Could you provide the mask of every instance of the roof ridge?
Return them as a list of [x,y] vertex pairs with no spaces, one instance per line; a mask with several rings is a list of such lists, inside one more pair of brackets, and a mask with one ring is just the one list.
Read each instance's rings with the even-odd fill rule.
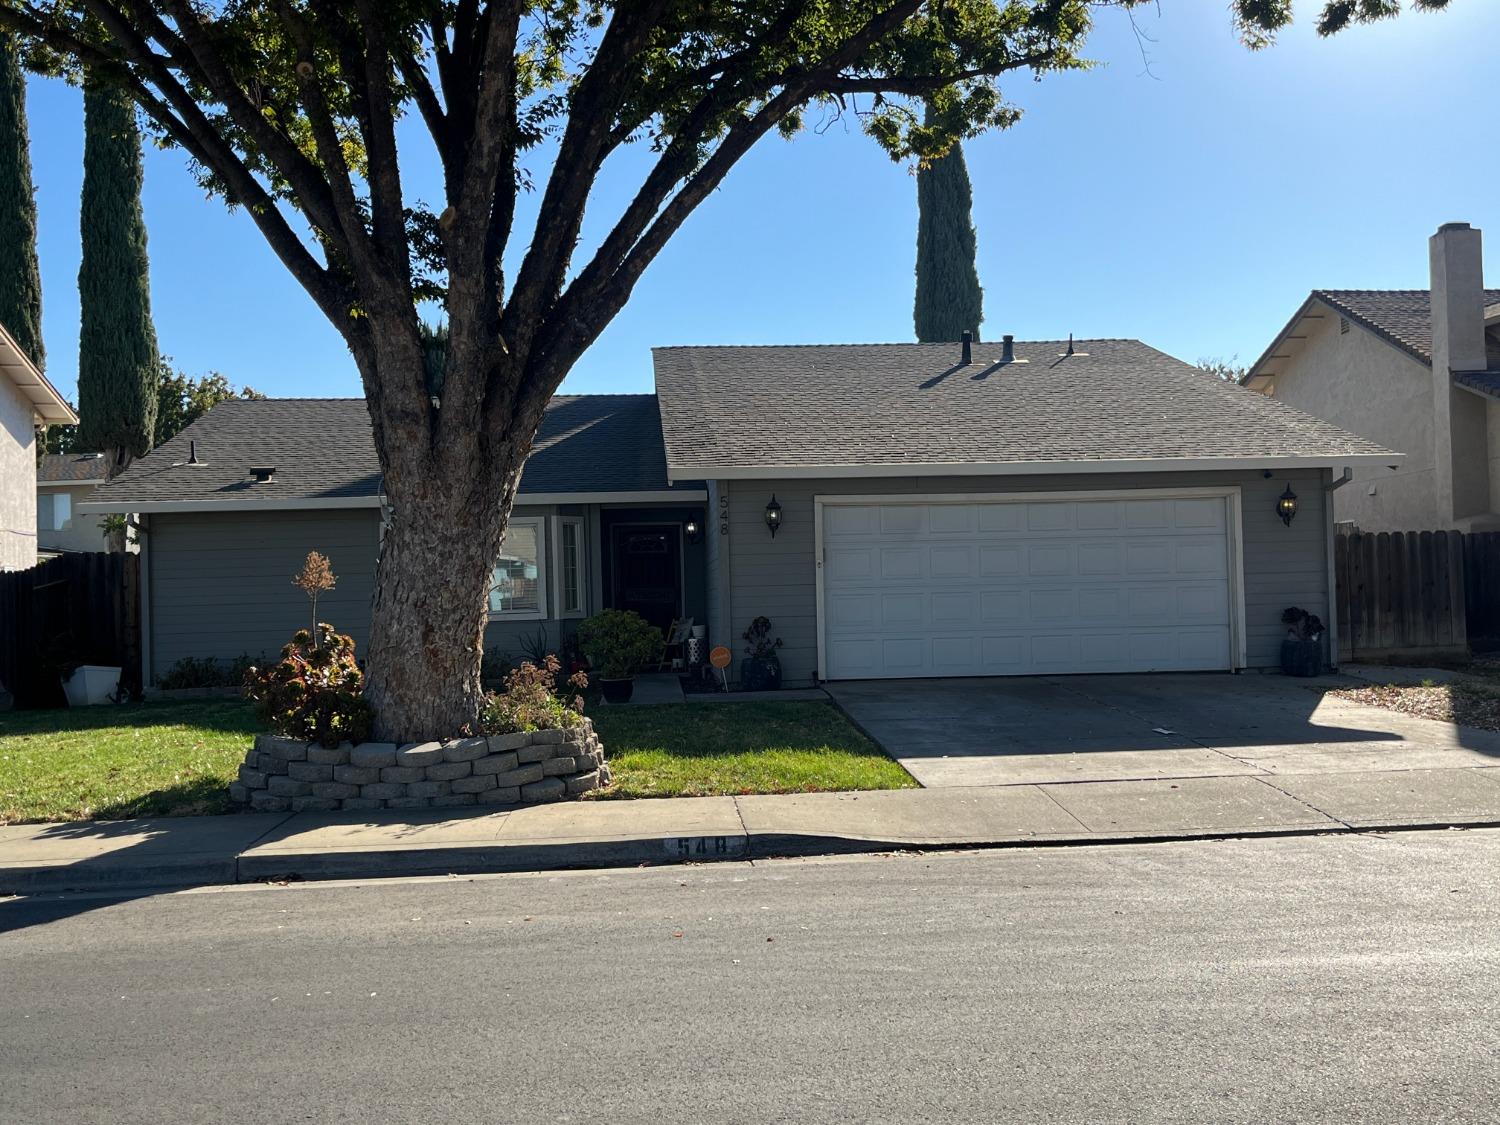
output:
[[[710,350],[738,350],[855,348],[916,347],[950,348],[959,345],[961,341],[933,342],[907,341],[871,342],[843,342],[752,344],[685,344],[652,346],[651,351]],[[1071,340],[1075,345],[1085,343],[1133,343],[1148,347],[1152,346],[1137,337],[1075,337]],[[1050,344],[1066,344],[1068,340],[1061,338],[1044,338],[1028,339],[1014,338],[1014,346]],[[973,346],[1003,346],[1003,339],[972,340]]]

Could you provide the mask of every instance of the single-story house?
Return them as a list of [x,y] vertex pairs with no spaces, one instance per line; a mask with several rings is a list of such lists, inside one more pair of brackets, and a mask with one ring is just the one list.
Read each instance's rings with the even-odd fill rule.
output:
[[1429,290],[1314,289],[1245,376],[1247,387],[1408,455],[1395,473],[1375,464],[1356,469],[1353,484],[1335,497],[1335,519],[1372,532],[1438,530],[1485,531],[1500,529],[1500,290],[1484,286],[1481,232],[1466,223],[1448,223],[1431,236],[1428,247]]
[[[1282,610],[1297,604],[1333,623],[1331,493],[1351,465],[1399,463],[1400,455],[1131,340],[1011,342],[993,344],[657,348],[655,395],[558,396],[548,411],[524,478],[491,595],[487,644],[517,653],[528,635],[544,627],[552,647],[577,619],[606,607],[634,608],[659,624],[684,615],[707,624],[711,642],[741,651],[740,635],[757,615],[770,617],[788,685],[835,679],[1261,668],[1278,664]],[[319,612],[364,641],[380,533],[382,485],[361,400],[227,401],[99,491],[86,508],[142,513],[149,674],[159,676],[180,658],[274,651],[306,615],[288,580],[310,548],[329,554],[340,581]]]
[[99,484],[105,480],[109,468],[103,453],[68,453],[64,454],[44,454],[37,463],[36,474],[37,543],[39,551],[46,553],[97,552],[108,550],[108,545],[99,516],[88,516],[77,511],[77,506],[90,498]]
[[72,408],[40,372],[8,332],[0,324],[0,571],[28,569],[37,563],[37,428],[50,424],[76,424],[78,419]]

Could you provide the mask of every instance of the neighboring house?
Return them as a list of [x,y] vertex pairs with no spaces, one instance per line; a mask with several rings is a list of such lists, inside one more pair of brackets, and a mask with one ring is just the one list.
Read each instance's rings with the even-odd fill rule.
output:
[[0,325],[0,571],[28,569],[37,562],[37,466],[36,429],[48,424],[75,424],[78,416],[32,363],[4,328]]
[[[552,646],[575,619],[609,606],[636,609],[660,624],[683,614],[708,624],[711,641],[742,653],[741,633],[760,614],[771,618],[788,684],[834,679],[1275,667],[1279,657],[1282,610],[1296,604],[1330,620],[1331,521],[1325,491],[1347,465],[1398,463],[1399,455],[1130,340],[1103,341],[943,345],[661,348],[655,354],[657,395],[558,397],[550,407],[525,474],[492,595],[486,644],[517,652],[524,635],[545,624]],[[143,513],[149,666],[158,676],[183,656],[229,656],[276,649],[307,611],[288,580],[310,548],[329,554],[340,583],[319,610],[364,643],[382,514],[380,479],[365,409],[358,399],[227,402],[103,487],[85,508]],[[1296,518],[1284,524],[1276,507],[1288,490],[1296,495]],[[276,467],[269,481],[254,480],[251,466]]]
[[89,498],[107,476],[107,463],[102,453],[43,454],[37,466],[37,542],[39,550],[52,553],[106,551],[108,547],[100,516],[78,513],[77,505]]
[[1374,463],[1355,470],[1351,484],[1335,493],[1335,518],[1368,531],[1489,530],[1500,528],[1500,289],[1484,289],[1480,231],[1458,222],[1445,225],[1429,240],[1430,290],[1315,290],[1245,377],[1249,387],[1408,456],[1393,472]]

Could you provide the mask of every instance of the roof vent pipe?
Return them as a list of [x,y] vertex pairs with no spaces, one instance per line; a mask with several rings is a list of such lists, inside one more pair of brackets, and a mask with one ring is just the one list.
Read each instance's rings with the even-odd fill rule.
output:
[[196,452],[196,441],[190,439],[190,452],[187,464],[194,465],[199,464]]
[[1066,355],[1071,356],[1075,354],[1075,351],[1073,334],[1070,332],[1067,348]]
[[961,337],[961,364],[968,365],[972,363],[972,342],[973,334],[971,330],[963,330]]
[[1001,363],[1007,363],[1014,362],[1014,336],[1011,334],[1005,334],[1002,338],[1003,347]]

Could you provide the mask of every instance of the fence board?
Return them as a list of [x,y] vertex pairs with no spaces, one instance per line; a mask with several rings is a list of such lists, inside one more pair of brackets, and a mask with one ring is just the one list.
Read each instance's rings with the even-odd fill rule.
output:
[[1471,637],[1482,624],[1494,629],[1496,647],[1500,647],[1500,582],[1495,579],[1500,566],[1500,535],[1466,536],[1459,532],[1421,532],[1343,533],[1336,537],[1334,559],[1340,659],[1377,659],[1399,656],[1459,654],[1466,651]]
[[122,666],[122,684],[137,691],[140,683],[138,579],[137,558],[121,554],[82,553],[62,555],[24,571],[0,574],[0,684],[11,693],[18,707],[60,706],[64,701],[57,666],[68,661]]

